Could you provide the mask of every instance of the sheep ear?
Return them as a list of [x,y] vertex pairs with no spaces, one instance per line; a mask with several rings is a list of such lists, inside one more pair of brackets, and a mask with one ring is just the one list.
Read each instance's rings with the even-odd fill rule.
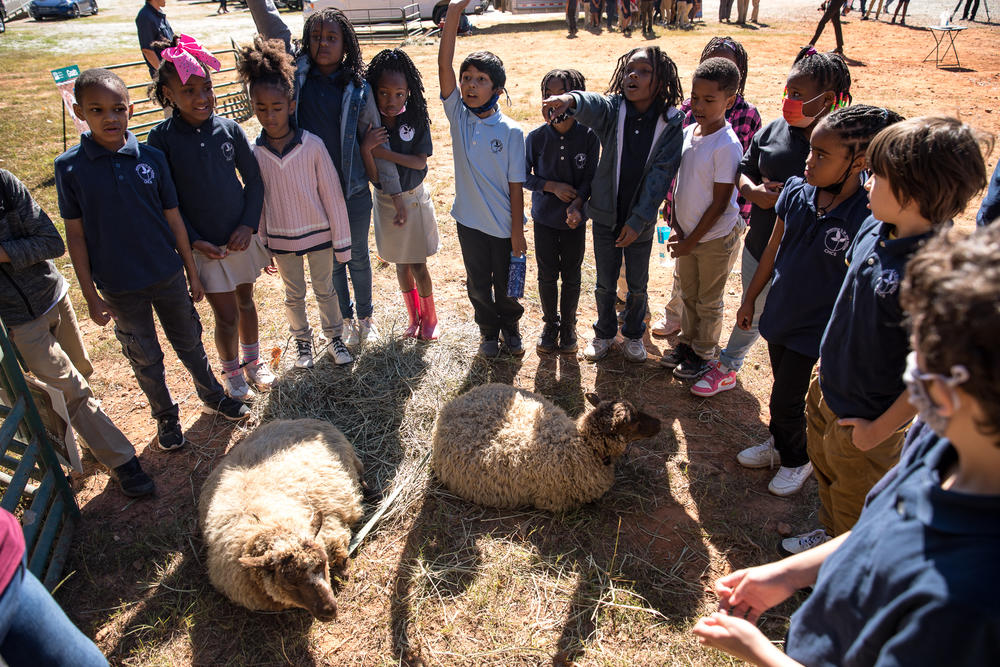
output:
[[585,394],[585,397],[592,406],[596,407],[602,402],[598,395],[594,392],[589,392]]
[[265,554],[261,556],[245,556],[239,558],[239,563],[246,568],[267,568],[272,567],[274,563],[269,554]]
[[322,512],[317,511],[313,514],[311,522],[311,526],[314,538],[318,536],[323,524],[323,520],[324,518]]

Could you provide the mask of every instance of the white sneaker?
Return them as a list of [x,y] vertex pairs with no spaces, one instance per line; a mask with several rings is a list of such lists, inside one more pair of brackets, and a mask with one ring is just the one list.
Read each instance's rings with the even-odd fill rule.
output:
[[244,378],[242,373],[237,375],[225,376],[223,379],[225,393],[232,398],[244,402],[254,397],[254,393]]
[[781,466],[767,488],[772,494],[782,497],[792,495],[800,491],[804,483],[811,475],[813,471],[812,463],[809,462],[801,466],[795,467],[789,467]]
[[818,529],[813,531],[793,537],[782,539],[781,546],[787,553],[796,554],[808,550],[829,541],[833,538],[822,529]]
[[359,318],[357,322],[358,332],[358,338],[361,343],[369,342],[376,343],[379,339],[379,333],[375,324],[371,317]]
[[342,339],[344,343],[349,346],[355,346],[360,342],[357,324],[353,318],[345,318],[343,321],[343,330]]
[[758,445],[747,448],[739,452],[737,456],[738,462],[743,466],[749,468],[757,468],[774,467],[780,464],[780,456],[774,446],[774,440],[772,436],[762,443]]
[[680,323],[665,316],[658,320],[652,325],[651,334],[660,337],[667,337],[680,330]]
[[312,352],[312,345],[310,340],[298,339],[296,340],[297,350],[297,358],[295,362],[295,367],[308,369],[314,367],[314,362]]
[[596,361],[606,357],[615,339],[604,339],[595,337],[588,344],[583,353],[585,359],[592,361]]
[[348,349],[340,337],[336,337],[331,340],[327,350],[328,355],[330,356],[336,365],[344,365],[352,362],[353,359]]
[[260,391],[269,391],[276,380],[275,376],[271,370],[269,364],[265,363],[258,359],[257,363],[245,365],[244,370],[247,382]]
[[623,355],[627,361],[638,363],[642,363],[646,361],[647,357],[647,352],[642,339],[632,338],[626,338],[623,347]]

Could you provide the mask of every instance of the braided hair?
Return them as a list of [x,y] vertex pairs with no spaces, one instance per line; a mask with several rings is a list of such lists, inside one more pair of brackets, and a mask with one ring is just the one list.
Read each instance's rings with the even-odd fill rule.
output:
[[380,79],[385,72],[397,72],[403,75],[406,81],[409,94],[405,111],[400,115],[400,120],[415,125],[421,123],[430,124],[424,92],[421,74],[409,56],[403,49],[396,48],[382,50],[372,58],[367,68],[366,78],[373,92],[377,89]]
[[291,57],[287,52],[281,40],[266,40],[259,35],[254,38],[253,45],[241,48],[236,59],[236,69],[242,81],[248,86],[250,94],[259,86],[271,86],[285,93],[289,100],[293,99],[295,68]]
[[737,93],[743,95],[748,73],[748,55],[744,47],[736,40],[728,36],[722,37],[713,37],[704,48],[700,58],[700,63],[712,57],[726,57],[735,63],[740,75],[740,81]]
[[874,106],[859,104],[836,110],[823,118],[821,122],[824,128],[837,134],[848,150],[851,160],[865,154],[871,141],[880,131],[893,124],[905,120],[902,116],[888,109]]
[[586,87],[584,75],[577,70],[573,69],[554,69],[545,74],[541,82],[541,91],[543,98],[546,94],[546,89],[551,82],[557,80],[563,84],[565,92],[578,91],[585,91]]
[[358,38],[352,24],[342,11],[331,7],[327,7],[310,15],[304,22],[302,39],[300,45],[300,52],[311,58],[311,44],[310,35],[312,28],[318,24],[329,23],[338,25],[341,30],[343,45],[343,55],[339,70],[356,85],[361,86],[365,72],[365,67]]
[[[170,78],[180,79],[175,64],[163,58],[154,72],[151,84],[147,87],[147,93],[150,98],[164,108],[173,105],[163,90],[169,86]],[[160,40],[152,43],[150,48],[160,54],[165,49],[178,46],[179,37],[175,36],[170,40]],[[205,63],[198,61],[199,66],[203,69],[203,76],[207,79],[211,79],[211,72]]]
[[624,95],[624,83],[627,64],[634,55],[640,52],[645,52],[652,65],[653,92],[655,100],[662,108],[665,121],[669,109],[678,105],[683,98],[682,85],[675,64],[669,56],[657,46],[644,46],[634,48],[620,57],[610,80],[606,93]]
[[839,108],[850,104],[853,99],[850,90],[852,82],[850,71],[843,57],[835,52],[820,52],[810,45],[801,49],[796,57],[789,76],[803,75],[813,80],[822,91],[833,91],[836,95],[835,107]]

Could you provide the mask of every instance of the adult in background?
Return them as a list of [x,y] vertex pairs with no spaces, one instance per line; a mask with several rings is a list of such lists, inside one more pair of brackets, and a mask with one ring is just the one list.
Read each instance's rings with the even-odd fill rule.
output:
[[[835,34],[836,44],[836,48],[833,52],[843,55],[843,41],[842,28],[840,20],[841,15],[841,11],[845,4],[846,0],[830,0],[813,36],[808,45],[815,47],[827,23],[832,20]],[[741,0],[743,3],[747,0]]]
[[155,49],[152,45],[156,42],[170,42],[174,36],[174,32],[163,10],[167,0],[147,0],[138,13],[135,20],[140,48],[149,71],[150,78],[152,78],[161,60],[160,55],[161,49]]
[[578,10],[578,4],[577,0],[566,0],[566,16],[568,27],[568,37],[576,37],[577,32]]
[[724,23],[722,22],[731,23],[731,15],[733,3],[733,0],[720,0],[719,11],[719,23]]

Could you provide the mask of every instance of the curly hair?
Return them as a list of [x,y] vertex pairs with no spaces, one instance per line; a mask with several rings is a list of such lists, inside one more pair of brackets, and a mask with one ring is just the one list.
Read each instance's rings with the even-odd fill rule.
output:
[[84,71],[75,79],[73,90],[77,104],[83,105],[83,93],[92,88],[101,87],[120,92],[128,103],[129,95],[127,87],[123,80],[116,74],[109,70],[101,68],[93,68]]
[[694,73],[693,79],[701,79],[717,83],[720,89],[728,95],[734,95],[739,91],[740,77],[738,68],[731,60],[721,57],[713,57],[699,63]]
[[357,85],[361,85],[365,75],[365,67],[358,38],[352,24],[342,11],[334,8],[328,7],[309,15],[304,24],[299,53],[303,53],[311,59],[311,42],[310,35],[312,28],[318,24],[327,23],[338,25],[342,33],[343,53],[340,70],[343,74]]
[[[176,67],[173,63],[162,58],[153,75],[152,82],[147,88],[148,96],[161,106],[165,108],[173,105],[163,90],[169,86],[171,80],[180,80]],[[158,53],[165,49],[177,46],[180,37],[176,36],[171,40],[161,40],[153,43],[150,48]],[[211,72],[207,65],[199,61],[198,65],[202,68],[205,79],[211,79]]]
[[926,372],[950,376],[953,366],[964,366],[971,377],[959,387],[975,399],[983,415],[975,424],[983,435],[1000,436],[1000,348],[996,344],[997,333],[1000,329],[1000,225],[980,229],[967,237],[955,239],[956,234],[944,231],[925,245],[909,262],[900,293],[901,304],[908,311],[912,332]]
[[736,40],[728,36],[722,37],[713,37],[704,48],[700,58],[701,63],[712,57],[726,57],[736,63],[740,77],[740,81],[737,93],[743,95],[748,73],[748,55],[744,47]]
[[919,117],[894,124],[876,135],[867,149],[868,166],[878,177],[886,179],[896,199],[904,207],[911,202],[918,203],[920,215],[935,225],[943,224],[965,209],[970,199],[987,186],[987,174],[984,156],[992,150],[992,137],[977,131],[957,119],[946,117]]
[[257,86],[271,86],[283,92],[291,100],[294,95],[294,84],[295,70],[292,58],[287,52],[281,39],[267,40],[257,34],[252,45],[240,48],[236,62],[236,68],[241,80],[247,85],[251,95]]
[[843,57],[835,52],[818,52],[811,45],[801,48],[795,59],[789,77],[802,75],[812,79],[821,91],[833,91],[836,95],[835,106],[839,107],[849,105],[853,98],[850,91],[852,83],[850,71]]
[[837,134],[848,150],[852,160],[857,156],[864,155],[873,138],[882,130],[891,125],[904,120],[902,116],[890,110],[879,107],[859,104],[840,109],[824,117],[820,122],[824,128]]
[[430,124],[430,122],[421,74],[409,56],[403,49],[395,48],[382,50],[372,58],[367,68],[366,79],[373,92],[377,95],[377,88],[382,75],[386,72],[396,72],[402,74],[406,81],[409,94],[405,110],[399,119],[410,124],[423,123]]
[[666,53],[657,46],[643,46],[634,48],[624,54],[619,58],[614,72],[610,80],[606,93],[624,95],[624,86],[627,64],[634,55],[641,52],[645,53],[652,65],[652,78],[654,89],[654,98],[663,111],[663,116],[665,120],[670,107],[675,107],[683,100],[683,91],[676,65]]
[[549,84],[556,80],[560,81],[564,86],[565,92],[578,91],[586,91],[585,76],[575,69],[553,69],[544,75],[540,85],[542,96],[544,97]]

